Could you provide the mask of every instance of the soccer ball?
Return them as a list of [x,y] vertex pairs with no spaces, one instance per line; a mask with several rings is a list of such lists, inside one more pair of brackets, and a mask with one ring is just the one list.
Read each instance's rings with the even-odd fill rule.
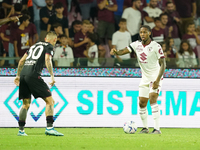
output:
[[135,122],[131,121],[128,121],[124,123],[123,129],[125,133],[130,134],[134,134],[137,130],[137,126]]

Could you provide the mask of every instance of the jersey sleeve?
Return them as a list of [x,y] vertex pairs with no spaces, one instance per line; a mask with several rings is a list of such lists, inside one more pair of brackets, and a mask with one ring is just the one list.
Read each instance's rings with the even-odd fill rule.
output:
[[135,51],[135,48],[136,42],[131,43],[130,45],[126,47],[130,52],[130,53]]
[[165,58],[162,48],[159,43],[156,51],[155,50],[157,58],[157,59],[164,58]]
[[46,48],[46,50],[45,54],[48,54],[52,56],[52,58],[54,53],[53,50],[53,46],[52,45],[48,45]]

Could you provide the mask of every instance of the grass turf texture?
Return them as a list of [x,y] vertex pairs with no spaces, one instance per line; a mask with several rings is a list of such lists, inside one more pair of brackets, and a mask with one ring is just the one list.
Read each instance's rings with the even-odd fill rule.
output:
[[[189,150],[200,150],[200,144],[199,139],[200,135],[200,129],[184,129],[176,128],[178,129],[166,128],[161,128],[162,135],[138,134],[141,129],[139,128],[135,134],[125,134],[122,128],[56,128],[57,131],[62,133],[65,135],[62,137],[47,136],[43,133],[45,132],[45,128],[26,128],[25,131],[28,135],[27,137],[21,137],[17,136],[18,130],[17,128],[0,128],[0,150],[26,150],[45,150],[49,150],[53,149],[58,150],[62,149],[73,150],[80,150],[84,149],[89,150],[111,150],[109,149],[118,150],[135,150],[139,149],[146,150]],[[150,129],[151,132],[154,129]]]

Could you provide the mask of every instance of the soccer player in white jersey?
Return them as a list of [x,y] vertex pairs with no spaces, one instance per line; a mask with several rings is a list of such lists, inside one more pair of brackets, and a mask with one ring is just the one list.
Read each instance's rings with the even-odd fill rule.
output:
[[152,42],[151,29],[148,25],[144,25],[140,27],[140,28],[139,36],[140,34],[141,41],[136,41],[132,43],[127,47],[121,50],[117,50],[113,48],[110,53],[112,54],[110,55],[123,55],[129,53],[133,51],[136,53],[138,61],[139,64],[142,72],[142,78],[139,87],[139,106],[140,108],[139,113],[144,126],[140,133],[149,133],[148,125],[147,120],[148,113],[147,110],[147,103],[150,99],[150,103],[154,120],[154,130],[150,133],[155,134],[161,134],[160,127],[160,111],[158,106],[157,101],[158,96],[161,89],[164,71],[165,71],[166,65],[165,59],[163,51],[161,47],[157,42],[153,41]]

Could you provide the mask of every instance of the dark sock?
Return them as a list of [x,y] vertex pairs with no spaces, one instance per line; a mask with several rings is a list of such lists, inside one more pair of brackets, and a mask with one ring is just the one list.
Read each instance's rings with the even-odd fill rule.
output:
[[19,130],[24,130],[25,122],[27,114],[27,110],[25,108],[21,108],[19,115],[19,121],[18,122],[19,126]]
[[47,123],[47,127],[53,127],[53,125],[54,119],[53,121],[53,116],[47,116],[46,119]]

